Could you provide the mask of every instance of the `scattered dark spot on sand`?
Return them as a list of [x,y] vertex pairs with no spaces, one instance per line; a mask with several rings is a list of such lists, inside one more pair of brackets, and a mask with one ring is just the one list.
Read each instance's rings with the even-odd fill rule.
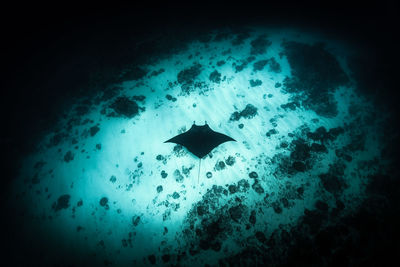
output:
[[280,88],[282,84],[278,82],[275,84],[275,88]]
[[206,206],[198,205],[196,210],[198,215],[201,216],[202,216],[208,213],[208,206]]
[[112,116],[123,116],[128,118],[132,118],[138,114],[139,112],[139,108],[138,104],[134,101],[129,99],[128,97],[122,96],[123,97],[118,97],[109,107],[115,111],[116,115],[109,115]]
[[39,170],[47,163],[44,161],[39,161],[35,163],[34,168],[34,169]]
[[245,108],[240,112],[235,111],[231,116],[230,119],[230,121],[237,121],[241,118],[244,117],[242,118],[250,119],[254,117],[254,116],[258,114],[257,112],[257,108],[251,104],[247,104]]
[[161,193],[163,191],[163,187],[164,186],[160,185],[158,187],[157,185],[156,191],[157,189],[157,193]]
[[330,166],[328,172],[319,175],[322,185],[325,189],[327,191],[331,193],[336,196],[337,195],[341,193],[347,186],[347,185],[343,177],[345,168],[345,164],[339,161],[331,165]]
[[162,73],[166,71],[164,70],[166,69],[162,68],[157,71],[155,70],[151,72],[150,77],[157,76]]
[[68,151],[64,156],[64,161],[68,163],[69,162],[73,160],[74,158],[74,154],[70,151]]
[[296,189],[297,192],[299,196],[302,196],[304,192],[304,187],[300,187]]
[[231,156],[227,156],[229,157],[225,160],[226,165],[231,166],[233,166],[235,162],[235,157]]
[[78,208],[79,207],[83,206],[83,200],[79,200],[77,203]]
[[108,204],[108,198],[106,197],[102,197],[99,202],[100,205],[104,207],[105,206]]
[[257,179],[256,178],[252,186],[253,190],[257,192],[259,194],[263,194],[264,192],[264,191],[263,187],[262,187]]
[[232,52],[230,48],[221,52],[221,55],[225,56],[232,53]]
[[238,191],[241,192],[245,192],[249,190],[250,186],[247,180],[243,179],[241,179],[237,184]]
[[238,33],[232,41],[233,42],[231,42],[233,46],[237,46],[243,44],[245,40],[249,38],[250,36],[251,35],[247,32],[240,32],[242,33]]
[[180,196],[180,194],[176,192],[174,192],[172,196],[173,199],[178,199]]
[[48,145],[50,147],[59,145],[67,136],[68,138],[68,134],[64,133],[57,133],[52,136]]
[[206,175],[207,178],[212,178],[212,173],[211,172],[207,172]]
[[294,146],[294,151],[291,152],[290,157],[292,159],[296,161],[305,161],[310,158],[311,154],[310,153],[310,148],[308,144],[304,140],[300,138],[301,139],[294,140],[291,142],[292,146]]
[[90,131],[90,136],[93,136],[91,137],[95,136],[100,129],[96,124],[95,126],[91,127],[89,133]]
[[117,95],[118,93],[122,88],[122,87],[115,86],[113,87],[107,87],[107,88],[103,90],[103,93],[100,99],[102,101],[106,101],[111,99]]
[[268,61],[269,60],[262,60],[255,62],[253,65],[253,70],[256,71],[260,71],[264,69],[265,65],[267,65]]
[[249,218],[249,221],[253,226],[256,222],[256,211],[254,210],[252,210]]
[[233,67],[235,68],[235,72],[237,73],[241,71],[248,66],[249,63],[255,60],[255,57],[253,56],[251,56],[246,59],[240,61],[241,63],[239,64],[233,63],[232,66]]
[[[173,154],[178,157],[184,156],[186,153],[186,151],[184,150],[182,145],[181,145],[178,144],[173,147]],[[179,133],[182,133],[186,130],[184,129]]]
[[222,61],[219,61],[216,63],[218,67],[219,65],[219,67],[225,64],[226,62],[224,60],[220,60]]
[[264,243],[262,244],[266,243],[267,239],[264,234],[263,232],[259,231],[258,230],[255,234],[256,239],[261,243]]
[[257,172],[253,171],[249,173],[249,177],[253,179],[259,178],[258,177],[258,176]]
[[192,171],[193,165],[189,167],[182,166],[182,175],[183,173],[186,177],[190,177],[189,176],[191,169]]
[[307,137],[314,141],[326,142],[329,141],[334,141],[339,135],[340,134],[344,133],[344,129],[340,127],[332,128],[328,131],[327,131],[325,127],[321,126],[314,131],[316,132],[309,132],[307,133]]
[[161,177],[164,179],[168,176],[168,172],[167,174],[164,169],[163,171],[162,169],[161,173]]
[[[344,151],[347,153],[351,152],[360,151],[364,150],[366,139],[366,134],[360,133],[358,134],[352,134],[350,140],[350,141],[347,145],[343,147],[343,151]],[[330,131],[331,132],[332,128]]]
[[284,207],[287,208],[290,206],[288,199],[284,197],[283,199],[282,197],[280,201]]
[[281,107],[286,111],[287,109],[294,110],[299,107],[300,107],[300,104],[297,102],[288,102],[290,103],[282,104]]
[[248,63],[244,61],[243,63],[242,61],[242,63],[238,65],[235,63],[232,64],[233,67],[235,67],[235,72],[237,73],[243,70],[248,64]]
[[168,100],[169,100],[173,102],[177,101],[177,98],[174,97],[168,94],[166,96],[167,101]]
[[132,223],[135,227],[140,223],[141,217],[139,216],[133,216],[132,219]]
[[241,123],[238,125],[239,129],[243,129],[244,125],[245,124]]
[[346,150],[346,149],[342,148],[344,149],[337,149],[336,148],[335,153],[338,158],[341,158],[347,161],[347,162],[351,162],[353,160],[352,156],[350,156]]
[[218,161],[215,166],[214,169],[218,171],[225,169],[226,165],[225,165],[224,161]]
[[220,83],[221,79],[221,73],[216,70],[215,70],[210,74],[209,79],[209,80],[215,83]]
[[111,181],[109,182],[115,183],[117,179],[116,176],[112,175],[109,180]]
[[132,99],[136,101],[144,101],[146,97],[143,95],[134,95],[136,96],[132,96]]
[[180,183],[183,182],[184,178],[184,177],[178,169],[176,169],[173,174],[174,176],[176,181]]
[[256,59],[256,57],[254,56],[250,56],[246,58],[246,62],[249,63],[250,63]]
[[253,55],[265,54],[268,47],[272,44],[271,41],[268,40],[264,37],[266,36],[259,36],[259,37],[251,41],[251,52],[249,52]]
[[243,205],[244,204],[240,204],[232,207],[228,210],[230,215],[232,219],[232,220],[239,223],[242,217],[247,210],[247,206]]
[[194,83],[195,79],[198,77],[202,70],[201,71],[202,66],[200,64],[196,63],[197,64],[194,64],[190,67],[183,70],[178,73],[177,78],[178,83],[180,83],[182,87],[182,92],[189,94],[190,92],[190,88]]
[[163,254],[165,255],[161,255],[163,256],[161,257],[163,262],[166,263],[170,261],[170,255],[168,254]]
[[96,148],[97,150],[101,150],[102,147],[101,144],[96,144]]
[[272,118],[268,121],[272,124],[273,127],[277,127],[277,119],[276,118]]
[[266,134],[267,137],[271,137],[271,135],[279,134],[277,133],[279,132],[275,129],[270,129]]
[[251,79],[253,80],[250,80],[250,83],[251,87],[254,87],[262,85],[262,81],[257,79],[255,80]]
[[56,211],[58,211],[62,209],[66,209],[70,206],[69,203],[70,199],[70,195],[66,194],[63,194],[65,195],[61,195],[58,199],[57,202],[53,203],[52,208]]
[[271,203],[273,209],[275,213],[279,214],[282,213],[283,209],[282,211],[282,207],[281,207],[279,202],[277,201]]
[[231,193],[229,194],[233,194],[237,192],[238,192],[238,187],[234,184],[228,186],[228,191]]
[[273,57],[269,59],[268,62],[269,71],[277,73],[280,73],[281,72],[281,68],[280,64],[276,61],[274,57]]

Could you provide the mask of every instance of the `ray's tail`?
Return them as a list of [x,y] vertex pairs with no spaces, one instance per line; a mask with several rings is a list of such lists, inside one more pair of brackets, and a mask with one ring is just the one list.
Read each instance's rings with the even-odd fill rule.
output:
[[201,163],[201,159],[200,157],[199,164],[198,177],[198,185],[199,183],[200,169]]

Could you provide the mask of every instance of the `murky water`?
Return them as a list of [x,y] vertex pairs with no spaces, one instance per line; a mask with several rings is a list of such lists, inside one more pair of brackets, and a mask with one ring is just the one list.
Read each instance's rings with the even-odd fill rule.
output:
[[[241,32],[217,30],[210,32],[206,41],[192,40],[184,49],[144,65],[122,71],[120,83],[109,86],[90,99],[78,99],[59,122],[58,130],[43,136],[36,152],[25,158],[19,178],[14,181],[11,197],[19,220],[24,222],[21,230],[31,241],[39,237],[38,250],[43,250],[43,261],[48,264],[63,262],[96,265],[205,265],[229,264],[241,257],[243,264],[253,265],[266,259],[274,266],[285,261],[275,255],[284,255],[297,236],[311,236],[325,227],[335,226],[340,219],[353,213],[366,198],[370,175],[384,170],[387,162],[380,155],[384,146],[379,128],[385,119],[368,98],[360,94],[347,61],[355,48],[321,35],[292,29],[250,28]],[[200,182],[197,181],[199,159],[182,147],[164,141],[189,129],[194,122],[202,126],[206,120],[213,130],[232,136],[238,142],[227,142],[214,149],[201,163]],[[251,257],[242,256],[250,250]]]

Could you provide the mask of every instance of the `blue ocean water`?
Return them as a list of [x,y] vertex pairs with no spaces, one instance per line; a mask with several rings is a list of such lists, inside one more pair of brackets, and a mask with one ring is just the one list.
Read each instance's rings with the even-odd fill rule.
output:
[[[250,247],[254,251],[274,247],[270,242],[283,233],[291,233],[301,225],[308,225],[303,233],[313,233],[315,227],[327,226],[355,211],[365,199],[370,175],[385,168],[386,160],[379,159],[383,146],[381,133],[376,130],[386,117],[377,113],[371,100],[360,94],[347,61],[354,48],[320,34],[293,29],[254,28],[241,32],[211,31],[209,41],[194,40],[187,43],[185,48],[133,68],[122,70],[120,82],[106,87],[88,103],[87,99],[78,99],[58,122],[56,131],[44,135],[35,152],[25,158],[19,177],[14,182],[10,197],[15,203],[15,212],[21,222],[21,231],[32,241],[41,237],[38,247],[44,251],[44,265],[70,261],[79,265],[101,265],[111,263],[115,265],[216,265],[238,255]],[[189,129],[194,122],[202,126],[206,121],[213,130],[229,135],[237,141],[221,144],[201,161],[200,177],[197,181],[199,159],[183,147],[163,142]],[[318,223],[305,221],[304,216],[311,213],[319,218]],[[286,250],[283,244],[279,250]]]

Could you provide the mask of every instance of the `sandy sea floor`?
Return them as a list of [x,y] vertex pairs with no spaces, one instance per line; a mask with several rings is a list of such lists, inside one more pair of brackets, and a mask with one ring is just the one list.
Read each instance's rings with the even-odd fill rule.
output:
[[[350,60],[358,52],[353,46],[320,34],[299,29],[251,27],[240,29],[217,29],[186,43],[180,48],[153,58],[147,63],[120,70],[118,82],[104,87],[93,96],[78,99],[65,111],[54,130],[43,135],[35,152],[24,158],[19,177],[14,180],[8,196],[23,236],[35,246],[34,250],[45,264],[110,265],[143,266],[153,264],[191,266],[217,265],[226,266],[235,262],[251,266],[267,262],[273,266],[289,262],[293,255],[309,255],[318,265],[320,257],[341,260],[341,251],[358,238],[352,231],[353,223],[346,224],[374,194],[373,190],[385,174],[390,160],[382,156],[387,144],[382,129],[388,116],[375,107],[371,99],[361,93]],[[232,137],[238,142],[222,143],[201,161],[200,176],[198,181],[199,159],[182,146],[163,142],[191,128],[193,122],[200,126],[206,122],[214,130]],[[323,247],[315,253],[309,248],[321,243]],[[370,206],[382,204],[383,200],[375,200]]]

